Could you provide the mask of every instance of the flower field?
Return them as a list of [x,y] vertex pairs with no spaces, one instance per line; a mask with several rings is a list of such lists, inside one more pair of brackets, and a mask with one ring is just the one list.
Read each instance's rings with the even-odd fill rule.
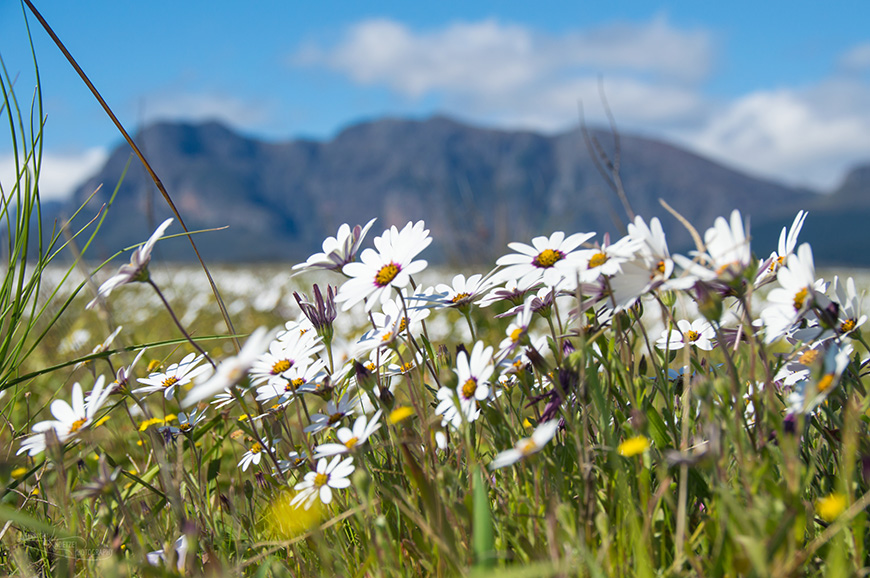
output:
[[0,434],[5,450],[0,469],[0,569],[15,575],[486,576],[864,576],[870,566],[866,508],[870,503],[870,399],[864,382],[869,362],[860,278],[817,274],[811,247],[799,240],[805,211],[783,230],[777,247],[754,246],[747,216],[735,211],[701,231],[691,228],[695,249],[672,254],[659,219],[630,215],[619,239],[591,232],[557,231],[511,242],[496,263],[460,273],[429,267],[426,248],[437,243],[423,221],[389,226],[375,219],[342,225],[307,261],[264,267],[176,267],[160,262],[161,243],[185,232],[177,217],[156,224],[153,235],[102,264],[87,262],[89,240],[105,218],[133,219],[105,208],[80,230],[41,221],[39,191],[42,101],[22,112],[5,73],[0,79],[17,160],[15,182],[1,184]]
[[868,501],[867,399],[862,379],[868,353],[860,331],[866,319],[853,279],[816,277],[810,246],[798,244],[802,212],[768,258],[756,258],[743,217],[736,212],[705,232],[697,252],[672,256],[658,220],[634,219],[625,237],[611,244],[583,235],[554,234],[512,244],[492,270],[464,275],[428,268],[423,253],[432,240],[422,221],[371,236],[375,225],[344,227],[304,264],[212,270],[230,317],[241,327],[238,351],[229,337],[201,268],[159,265],[159,237],[172,231],[168,221],[118,269],[94,274],[88,302],[86,276],[55,266],[43,269],[36,306],[67,305],[3,387],[6,443],[3,555],[11,570],[29,571],[198,573],[207,571],[345,575],[444,574],[514,571],[521,575],[672,575],[827,574],[834,565],[858,571],[865,563],[864,509]]

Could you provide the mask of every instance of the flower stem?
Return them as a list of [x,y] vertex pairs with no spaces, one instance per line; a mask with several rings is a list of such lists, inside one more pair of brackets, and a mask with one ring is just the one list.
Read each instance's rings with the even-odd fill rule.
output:
[[195,349],[210,363],[212,367],[216,367],[215,363],[205,351],[195,342],[182,325],[176,316],[168,301],[155,283],[149,278],[146,282],[152,286],[160,298],[176,325],[188,342],[190,342]]

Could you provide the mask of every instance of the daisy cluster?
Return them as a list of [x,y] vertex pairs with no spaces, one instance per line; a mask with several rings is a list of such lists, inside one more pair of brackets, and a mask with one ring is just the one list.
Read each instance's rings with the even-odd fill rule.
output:
[[[806,214],[802,211],[782,234],[777,249],[761,260],[752,252],[748,222],[736,210],[697,237],[696,249],[684,255],[670,253],[660,220],[636,217],[620,240],[596,239],[596,233],[555,233],[512,244],[490,272],[454,276],[450,282],[421,286],[413,278],[428,267],[420,255],[433,242],[423,221],[386,229],[365,248],[365,238],[375,221],[352,228],[346,224],[322,244],[324,249],[293,269],[321,269],[335,274],[336,286],[314,286],[310,295],[295,294],[301,314],[278,331],[255,330],[236,355],[216,362],[198,347],[177,361],[166,360],[138,378],[134,362],[115,373],[113,387],[100,375],[87,398],[76,382],[70,403],[56,399],[48,408],[54,418],[33,424],[32,435],[21,440],[18,452],[38,456],[50,442],[73,444],[95,426],[111,392],[120,394],[124,405],[146,413],[154,411],[155,402],[178,415],[178,425],[160,428],[168,444],[213,422],[212,417],[236,421],[242,429],[233,442],[241,445],[240,471],[261,468],[294,490],[293,507],[308,509],[317,501],[330,505],[338,491],[349,489],[360,464],[377,462],[372,456],[402,447],[408,456],[423,452],[434,460],[449,460],[474,427],[498,433],[474,449],[491,471],[509,467],[551,446],[564,445],[570,415],[580,411],[585,378],[618,356],[617,343],[644,351],[643,377],[663,382],[699,383],[723,377],[739,350],[749,348],[761,363],[750,384],[734,388],[729,404],[745,399],[749,426],[760,403],[794,421],[813,414],[837,389],[844,375],[859,375],[867,363],[854,357],[853,339],[863,343],[860,329],[867,319],[853,279],[817,279],[810,245],[797,243]],[[152,282],[147,269],[152,247],[170,224],[167,220],[116,275],[99,288],[100,301],[126,283]],[[440,344],[430,341],[426,323],[439,314],[468,326],[469,341],[459,344]],[[363,311],[370,324],[356,335],[335,332],[337,317]],[[646,437],[634,436],[618,448],[622,457],[643,453],[651,447]]]

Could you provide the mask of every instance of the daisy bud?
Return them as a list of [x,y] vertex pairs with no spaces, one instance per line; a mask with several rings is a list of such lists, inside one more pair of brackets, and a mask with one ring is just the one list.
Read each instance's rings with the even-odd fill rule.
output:
[[362,389],[371,392],[376,384],[371,372],[361,363],[355,360],[353,365],[357,382]]
[[669,309],[673,307],[676,303],[677,296],[676,292],[671,290],[661,291],[661,299],[663,304]]
[[335,298],[335,292],[333,286],[327,286],[326,298],[324,298],[318,285],[314,284],[313,287],[315,303],[308,302],[307,296],[294,292],[294,297],[299,305],[303,313],[313,325],[316,331],[323,339],[327,343],[331,342],[333,334],[333,328],[332,324],[336,317]]
[[699,312],[710,322],[718,322],[721,318],[723,308],[722,303],[722,298],[717,292],[712,290],[705,283],[696,283],[694,287],[696,300]]

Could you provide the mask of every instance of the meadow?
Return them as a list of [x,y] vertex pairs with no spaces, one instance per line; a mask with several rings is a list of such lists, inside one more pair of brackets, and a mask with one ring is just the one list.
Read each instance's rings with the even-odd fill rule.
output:
[[39,190],[42,106],[38,91],[31,108],[20,106],[7,75],[1,77],[5,115],[18,161],[15,181],[2,184],[2,291],[0,295],[0,436],[6,449],[0,469],[0,568],[14,575],[489,576],[862,576],[870,565],[866,507],[870,504],[869,396],[861,278],[817,275],[810,245],[800,242],[801,211],[775,247],[755,247],[745,215],[735,211],[694,235],[696,250],[672,255],[659,220],[633,215],[626,199],[625,235],[611,242],[592,233],[543,231],[534,239],[515,239],[495,264],[462,274],[429,267],[424,256],[433,239],[423,221],[388,227],[377,221],[344,224],[308,261],[267,267],[173,267],[159,261],[161,241],[185,233],[177,217],[155,225],[154,235],[103,264],[88,262],[88,242],[105,218],[132,219],[106,208],[79,232],[41,221]]

